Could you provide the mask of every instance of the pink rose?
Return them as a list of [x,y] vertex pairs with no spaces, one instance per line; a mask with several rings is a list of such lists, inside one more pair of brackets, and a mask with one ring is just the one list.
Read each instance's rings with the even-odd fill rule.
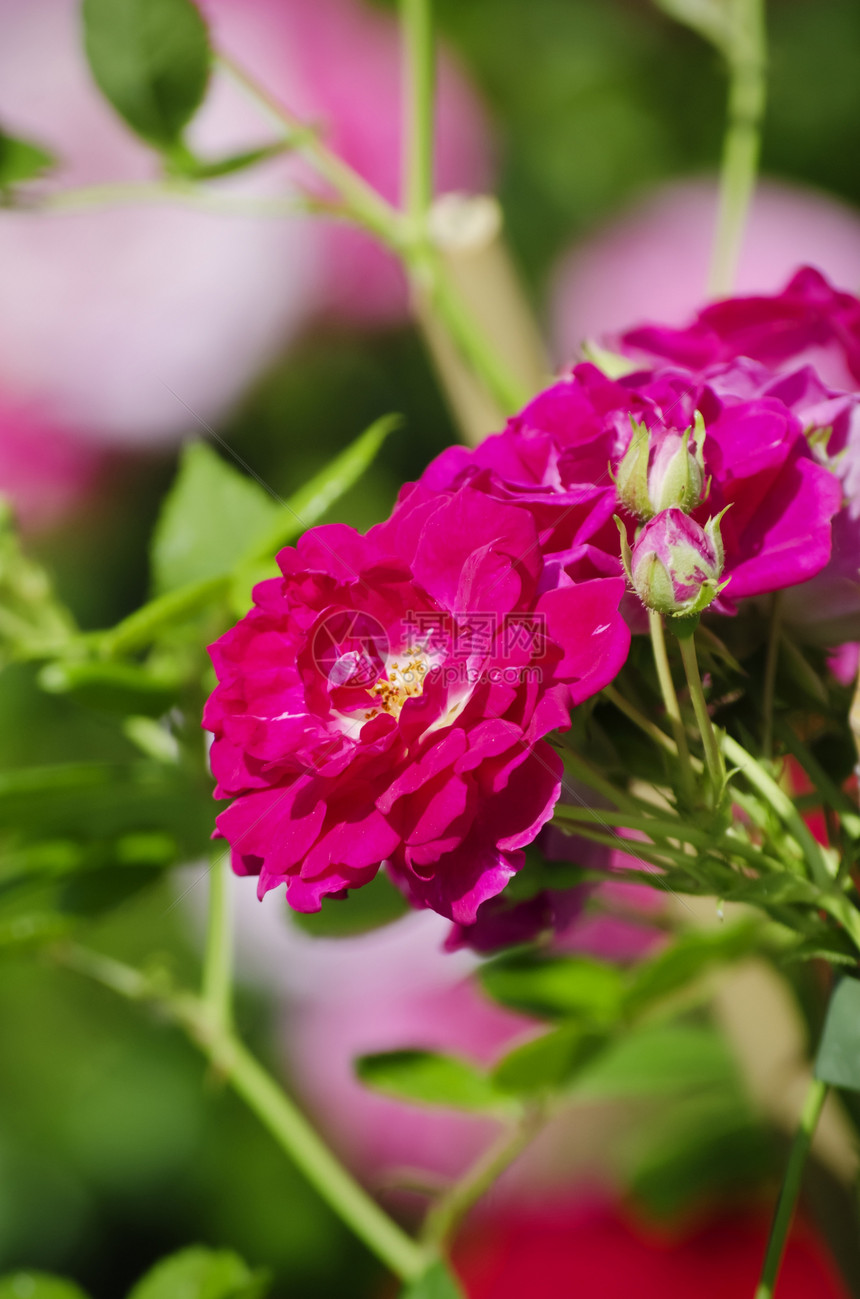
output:
[[312,530],[278,557],[283,576],[256,587],[254,609],[210,650],[220,683],[208,703],[203,722],[215,735],[211,758],[219,796],[236,799],[218,818],[219,832],[231,843],[236,872],[259,875],[259,895],[284,883],[290,903],[299,910],[317,910],[322,898],[368,882],[384,862],[414,905],[432,908],[462,924],[473,924],[479,904],[499,893],[524,860],[524,850],[550,817],[561,786],[561,761],[544,736],[569,722],[569,708],[601,689],[620,670],[630,638],[617,609],[625,585],[620,577],[546,580],[538,533],[530,510],[501,502],[470,486],[442,495],[419,484],[405,489],[391,519],[362,536],[339,524]]

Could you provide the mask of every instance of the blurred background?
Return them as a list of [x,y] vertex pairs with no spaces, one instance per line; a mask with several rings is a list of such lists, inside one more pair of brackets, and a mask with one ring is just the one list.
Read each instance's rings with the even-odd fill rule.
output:
[[[151,205],[48,215],[0,213],[0,488],[15,505],[29,553],[46,565],[83,628],[109,626],[148,596],[148,540],[184,441],[197,436],[234,450],[277,495],[286,497],[383,412],[403,412],[405,425],[335,514],[361,528],[385,515],[399,487],[458,434],[409,314],[400,270],[364,236],[327,221],[241,217]],[[556,365],[570,359],[581,342],[650,316],[681,323],[704,292],[726,81],[715,53],[644,0],[436,0],[442,50],[437,169],[438,190],[499,194],[509,243]],[[0,959],[0,1273],[24,1265],[73,1275],[99,1299],[120,1295],[159,1256],[192,1241],[229,1246],[275,1273],[275,1296],[385,1295],[378,1269],[183,1041],[159,1024],[29,957]],[[598,1269],[611,1253],[623,1285],[651,1295],[728,1293],[752,1284],[785,1141],[756,1106],[720,1033],[704,1018],[694,1039],[660,1041],[589,1083],[562,1127],[499,1187],[463,1242],[462,1265],[476,1299],[507,1299],[543,1259],[546,1294],[616,1294]],[[272,896],[262,908],[246,887],[236,890],[241,922],[242,1026],[363,1177],[408,1219],[420,1200],[391,1188],[417,1175],[432,1182],[462,1169],[491,1135],[484,1123],[365,1097],[350,1077],[351,1054],[407,1044],[442,1046],[486,1059],[530,1024],[487,1004],[468,982],[470,956],[443,956],[437,916],[412,916],[366,938],[327,940],[297,930]],[[749,226],[738,287],[773,291],[803,262],[820,266],[841,288],[860,289],[860,9],[853,0],[770,0],[771,66],[761,188]],[[392,3],[363,0],[204,0],[214,37],[294,109],[326,127],[331,144],[391,199],[399,189],[399,55]],[[57,152],[63,187],[154,177],[157,164],[98,96],[84,67],[74,0],[0,0],[0,124]],[[10,664],[0,675],[0,764],[7,770],[73,759],[124,759],[132,747],[114,720],[37,688],[35,668]],[[100,944],[141,960],[157,949],[193,978],[205,883],[192,873],[145,887],[92,923]],[[218,80],[192,134],[203,150],[241,148],[261,135],[254,111]],[[839,1295],[813,1224],[801,1226],[780,1295]],[[636,915],[621,932],[580,934],[578,942],[627,961],[659,936]],[[276,160],[230,185],[227,193],[271,195],[290,183],[295,164]],[[823,1205],[841,1197],[831,1173],[818,1169]],[[204,843],[211,811],[200,805],[194,842]]]

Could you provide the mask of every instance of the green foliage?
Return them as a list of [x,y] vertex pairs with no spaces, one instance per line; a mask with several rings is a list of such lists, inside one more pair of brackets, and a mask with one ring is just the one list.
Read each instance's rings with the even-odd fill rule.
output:
[[175,482],[164,502],[152,540],[151,557],[153,586],[156,594],[161,595],[195,583],[229,573],[260,537],[267,535],[278,512],[277,503],[252,479],[228,463],[205,442],[196,441],[186,445]]
[[487,1074],[477,1066],[464,1059],[423,1050],[397,1050],[358,1057],[355,1063],[356,1072],[361,1081],[375,1090],[408,1102],[472,1111],[496,1110],[507,1105],[507,1099],[495,1086]]
[[815,1076],[828,1084],[860,1092],[860,980],[846,977],[839,982],[832,996],[815,1062]]
[[41,657],[64,649],[75,630],[70,614],[58,600],[49,577],[43,567],[24,553],[14,528],[11,509],[0,499],[0,618],[0,668],[15,660]]
[[526,951],[502,956],[484,966],[479,977],[486,992],[495,1000],[512,1009],[545,1018],[575,1016],[591,1022],[610,1023],[617,1019],[621,1010],[624,988],[624,976],[617,967],[582,957],[547,957]]
[[49,663],[39,674],[39,685],[49,693],[70,695],[84,705],[115,714],[159,717],[169,710],[179,699],[182,682],[176,674],[153,670],[135,665],[105,661],[69,661]]
[[464,1293],[453,1274],[443,1262],[439,1261],[431,1266],[418,1280],[407,1285],[400,1293],[399,1299],[465,1299]]
[[761,925],[757,922],[751,921],[710,930],[701,930],[684,934],[657,956],[644,964],[636,974],[625,999],[625,1008],[628,1014],[635,1015],[656,1001],[690,987],[713,965],[735,961],[761,948]]
[[253,1271],[235,1254],[226,1250],[216,1251],[201,1247],[191,1247],[159,1262],[130,1292],[128,1299],[263,1299],[269,1288],[269,1275],[261,1271]]
[[683,1092],[723,1088],[735,1081],[735,1066],[727,1047],[717,1030],[702,1025],[682,1023],[667,1025],[644,1026],[620,1036],[603,1052],[585,1067],[574,1082],[572,1094],[579,1100],[673,1095]]
[[583,1069],[593,1061],[606,1046],[609,1039],[607,1034],[574,1022],[564,1024],[513,1049],[500,1060],[493,1071],[492,1080],[503,1092],[518,1095],[557,1091],[569,1085]]
[[731,9],[731,0],[654,0],[658,7],[670,17],[693,30],[720,50],[725,53],[731,49],[733,38],[733,29]]
[[41,1273],[20,1271],[0,1279],[0,1299],[88,1299],[83,1291],[76,1285],[69,1281]]
[[0,193],[6,189],[37,178],[56,164],[56,160],[51,153],[36,143],[9,135],[0,128]]
[[140,137],[167,153],[180,145],[182,132],[202,102],[207,89],[211,58],[206,26],[197,7],[189,0],[83,0],[84,45],[94,79],[112,106]]
[[312,936],[323,938],[347,937],[371,931],[394,921],[409,911],[409,906],[400,890],[398,890],[381,870],[371,883],[351,892],[346,899],[324,898],[319,912],[311,913],[293,912],[291,918],[294,925]]

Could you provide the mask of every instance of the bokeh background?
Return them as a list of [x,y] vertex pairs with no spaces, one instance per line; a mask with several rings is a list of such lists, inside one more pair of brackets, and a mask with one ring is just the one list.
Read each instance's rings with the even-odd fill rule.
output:
[[[284,498],[383,412],[402,411],[405,426],[335,513],[360,528],[385,515],[397,489],[458,434],[408,312],[400,273],[361,237],[333,225],[148,207],[39,217],[0,212],[0,487],[16,504],[30,553],[46,564],[84,629],[111,625],[148,595],[147,543],[185,439],[202,436],[234,450],[273,491]],[[725,78],[715,53],[644,0],[436,0],[444,51],[438,143],[440,188],[498,192],[514,257],[557,364],[584,338],[651,314],[680,321],[703,291],[725,96]],[[99,1299],[120,1295],[159,1256],[194,1241],[229,1246],[275,1273],[275,1296],[385,1295],[378,1269],[184,1042],[157,1023],[31,958],[0,957],[0,1273],[24,1265],[73,1275]],[[696,1059],[669,1057],[688,1091],[666,1094],[668,1067],[647,1094],[626,1097],[618,1079],[640,1066],[622,1064],[577,1101],[569,1128],[500,1189],[466,1247],[477,1296],[503,1297],[539,1241],[550,1294],[568,1294],[564,1258],[600,1247],[643,1286],[651,1265],[659,1295],[719,1269],[726,1240],[755,1264],[783,1141],[755,1109],[720,1034],[704,1023]],[[474,1123],[363,1100],[349,1078],[349,1053],[419,1041],[488,1056],[527,1024],[482,1004],[466,984],[468,958],[442,957],[435,917],[413,917],[378,937],[335,944],[291,931],[275,898],[261,920],[247,890],[238,897],[244,945],[240,1024],[369,1182],[407,1217],[418,1201],[390,1191],[404,1165],[438,1178],[462,1166],[488,1136]],[[846,288],[860,288],[860,8],[851,0],[771,0],[770,86],[762,165],[768,181],[753,215],[740,278],[747,289],[775,289],[801,260],[819,265]],[[328,127],[334,145],[392,198],[397,194],[399,61],[391,4],[338,0],[205,0],[215,35],[290,104]],[[154,163],[86,84],[72,0],[0,0],[0,123],[55,148],[67,186],[148,177]],[[131,748],[114,720],[38,689],[35,668],[14,664],[0,672],[0,765],[6,770],[76,758],[123,759]],[[157,949],[193,978],[204,886],[195,871],[144,889],[91,925],[99,943],[141,961]],[[196,128],[202,147],[236,147],[260,134],[251,110],[218,84]],[[228,192],[269,194],[292,182],[293,162],[262,167]],[[826,1293],[807,1237],[797,1244],[798,1294]],[[727,1273],[715,1295],[743,1282]]]

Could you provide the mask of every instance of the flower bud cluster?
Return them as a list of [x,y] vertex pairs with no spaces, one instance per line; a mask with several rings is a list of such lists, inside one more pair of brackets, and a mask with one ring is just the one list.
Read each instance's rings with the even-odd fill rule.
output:
[[693,426],[682,432],[664,432],[655,438],[646,426],[632,419],[633,435],[616,475],[616,490],[620,503],[643,523],[631,550],[625,524],[618,518],[623,560],[629,581],[645,606],[657,613],[689,618],[701,612],[718,595],[725,556],[720,531],[720,516],[712,517],[702,527],[690,514],[701,505],[707,493],[703,452],[706,429],[700,412],[696,411]]

